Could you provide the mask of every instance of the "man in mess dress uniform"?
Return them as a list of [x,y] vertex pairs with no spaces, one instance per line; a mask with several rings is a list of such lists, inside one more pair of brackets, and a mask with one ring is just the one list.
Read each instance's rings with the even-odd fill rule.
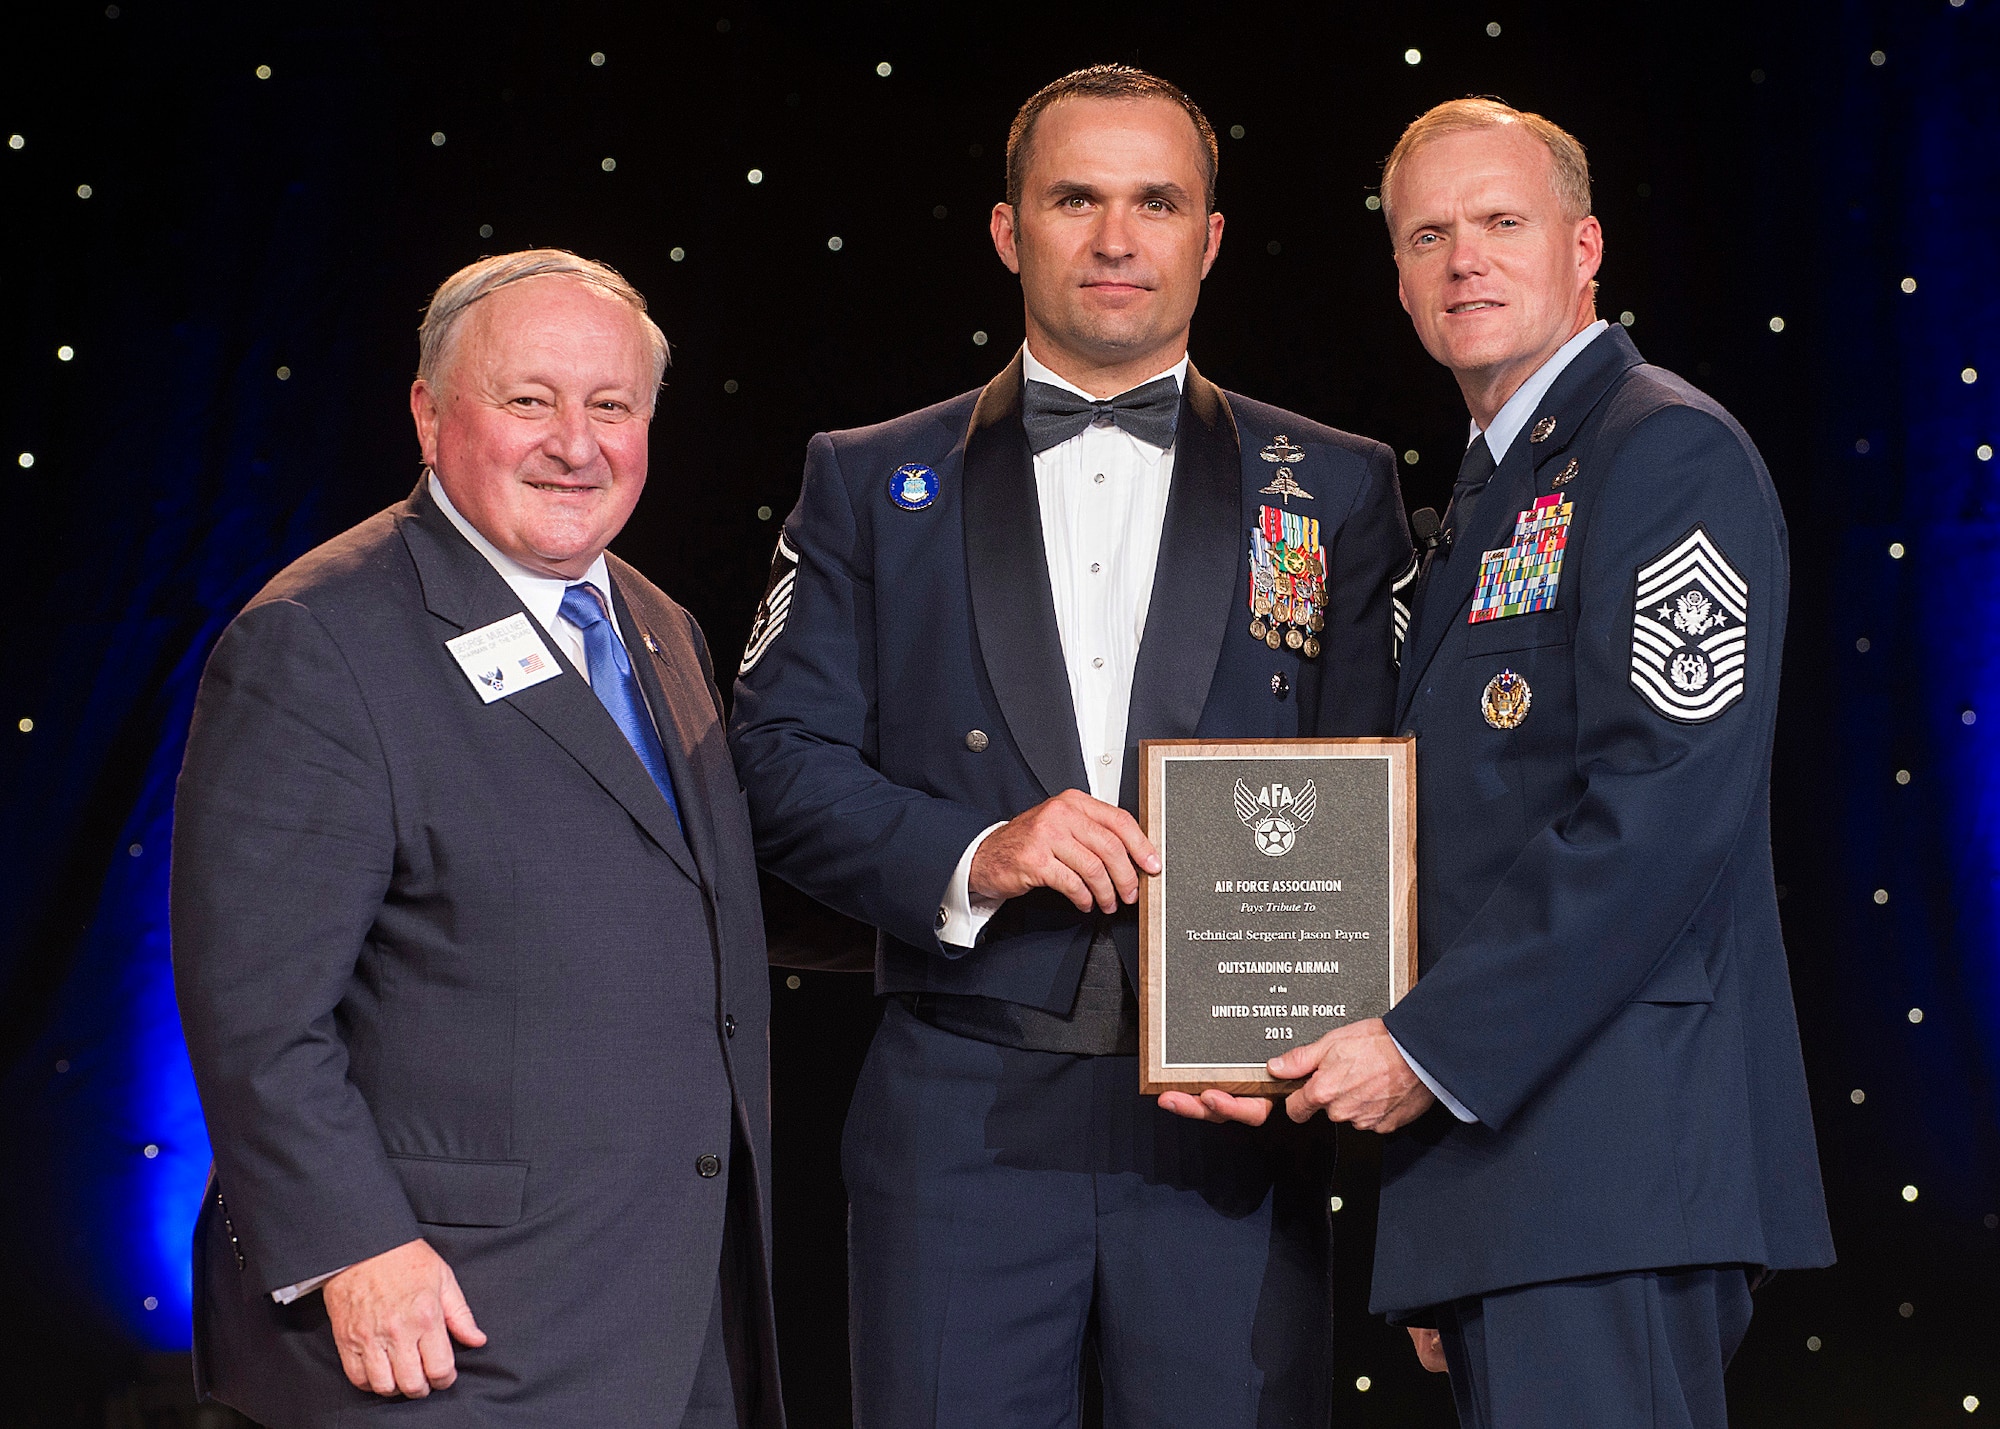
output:
[[1026,102],[1009,136],[1007,200],[993,210],[992,237],[1025,294],[1026,345],[986,387],[884,424],[816,437],[740,672],[731,735],[766,869],[879,931],[877,981],[888,1005],[854,1096],[845,1133],[856,1420],[865,1427],[1075,1424],[1087,1355],[1100,1365],[1108,1424],[1203,1428],[1326,1424],[1329,1369],[1327,1128],[1211,1126],[1175,1118],[1138,1093],[1136,997],[1138,880],[1160,862],[1135,820],[1139,740],[1384,734],[1394,701],[1392,583],[1411,561],[1394,462],[1387,448],[1219,389],[1188,362],[1188,325],[1221,237],[1213,131],[1180,90],[1143,72],[1107,65],[1059,79]]

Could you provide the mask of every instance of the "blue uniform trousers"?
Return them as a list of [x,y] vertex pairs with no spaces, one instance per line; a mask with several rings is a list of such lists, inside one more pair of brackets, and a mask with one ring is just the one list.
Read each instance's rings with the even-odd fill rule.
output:
[[1328,1207],[1331,1138],[1288,1127],[1255,1130],[1175,1119],[1139,1093],[1135,1057],[1083,1057],[999,1047],[931,1027],[892,999],[859,1080],[844,1135],[843,1160],[850,1199],[851,1344],[857,1429],[1075,1426],[1086,1337],[1094,1333],[1103,1377],[1106,1429],[1217,1429],[1326,1424],[1329,1404]]
[[1437,1311],[1460,1423],[1466,1429],[1722,1429],[1728,1424],[1722,1375],[1747,1330],[1752,1311],[1748,1278],[1740,1265],[1630,1273],[1533,1285],[1452,1302]]

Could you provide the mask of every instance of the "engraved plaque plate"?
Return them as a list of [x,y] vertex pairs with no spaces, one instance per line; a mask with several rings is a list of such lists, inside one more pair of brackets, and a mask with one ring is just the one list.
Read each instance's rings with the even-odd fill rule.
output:
[[1141,745],[1140,821],[1162,855],[1163,872],[1141,881],[1141,1080],[1145,1094],[1212,1087],[1241,1094],[1283,1093],[1295,1085],[1270,1079],[1265,1061],[1347,1023],[1381,1015],[1408,990],[1415,976],[1414,738],[1145,742]]

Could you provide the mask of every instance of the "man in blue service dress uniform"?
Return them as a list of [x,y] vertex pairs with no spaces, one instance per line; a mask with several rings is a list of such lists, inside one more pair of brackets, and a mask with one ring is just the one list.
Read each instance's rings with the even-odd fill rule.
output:
[[[1602,247],[1581,146],[1554,124],[1488,100],[1444,104],[1413,123],[1385,165],[1383,192],[1404,305],[1428,351],[1458,377],[1475,428],[1440,538],[1418,585],[1396,723],[1419,737],[1420,982],[1383,1020],[1348,1027],[1273,1061],[1275,1075],[1311,1078],[1287,1109],[1389,1131],[1372,1304],[1412,1329],[1427,1365],[1449,1368],[1461,1423],[1481,1429],[1724,1425],[1723,1372],[1749,1322],[1751,1281],[1770,1268],[1824,1266],[1832,1257],[1773,882],[1767,802],[1788,578],[1784,523],[1765,467],[1745,433],[1715,401],[1641,358],[1623,331],[1595,319],[1593,289]],[[1256,1119],[1257,1105],[1208,1092],[1208,1110]]]
[[[1136,1053],[1137,879],[1160,864],[1134,819],[1140,739],[1377,734],[1388,730],[1393,692],[1391,582],[1411,560],[1392,456],[1385,448],[1217,389],[1187,363],[1187,327],[1224,224],[1213,203],[1215,140],[1199,110],[1171,84],[1119,66],[1060,79],[1027,101],[1009,135],[1008,200],[993,211],[994,242],[1025,291],[1026,348],[985,388],[874,428],[816,437],[741,669],[731,735],[765,866],[807,893],[880,929],[877,986],[891,998],[853,1099],[846,1130],[856,1419],[865,1427],[1075,1424],[1086,1344],[1095,1343],[1110,1425],[1324,1425],[1328,1412],[1327,1137],[1176,1121],[1139,1095]],[[1311,556],[1280,583],[1256,537],[1269,528]]]

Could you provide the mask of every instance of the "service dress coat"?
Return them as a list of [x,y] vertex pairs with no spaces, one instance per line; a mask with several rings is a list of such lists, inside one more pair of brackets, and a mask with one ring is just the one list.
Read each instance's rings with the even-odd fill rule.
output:
[[[1452,551],[1420,580],[1399,689],[1397,728],[1417,735],[1420,981],[1385,1019],[1401,1046],[1479,1119],[1467,1125],[1437,1107],[1386,1143],[1372,1305],[1394,1316],[1523,1284],[1683,1266],[1814,1267],[1833,1259],[1772,872],[1768,792],[1788,589],[1785,524],[1766,468],[1746,434],[1714,400],[1640,357],[1621,327],[1611,326],[1564,369],[1498,465]],[[1552,601],[1537,585],[1561,546]]]
[[[760,1367],[755,1423],[780,1424],[767,1271],[767,972],[748,818],[728,756],[704,640],[691,617],[622,561],[610,559],[611,598],[667,753],[680,824],[611,717],[553,639],[559,675],[485,704],[444,642],[520,613],[519,598],[420,485],[415,494],[300,559],[255,597],[221,637],[200,686],[176,808],[171,921],[178,996],[216,1162],[194,1237],[196,1359],[200,1388],[270,1426],[380,1423],[597,1428],[681,1423],[721,1272],[726,1219],[743,1247],[742,1326]],[[271,1294],[423,1236],[451,1266],[489,1343],[456,1349],[458,1383],[419,1402],[384,1401],[346,1382],[317,1292],[280,1307]]]

